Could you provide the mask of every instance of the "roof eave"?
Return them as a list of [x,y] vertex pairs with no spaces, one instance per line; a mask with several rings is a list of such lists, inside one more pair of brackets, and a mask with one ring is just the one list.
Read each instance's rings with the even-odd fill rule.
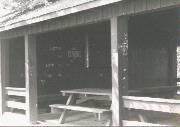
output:
[[47,14],[43,14],[39,16],[32,17],[27,19],[23,19],[18,21],[15,20],[8,24],[4,24],[3,26],[0,26],[0,32],[6,31],[12,29],[19,27],[25,26],[36,23],[48,20],[55,18],[60,17],[71,14],[76,13],[82,11],[83,11],[97,7],[98,7],[122,1],[123,0],[91,0],[85,3],[70,7],[64,8],[56,11],[50,12],[45,13]]

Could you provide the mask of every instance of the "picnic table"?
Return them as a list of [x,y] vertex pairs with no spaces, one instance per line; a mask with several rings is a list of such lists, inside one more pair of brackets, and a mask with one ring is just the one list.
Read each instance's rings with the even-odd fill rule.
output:
[[[109,109],[105,108],[99,108],[79,106],[75,105],[78,103],[81,103],[90,99],[99,100],[111,100],[112,93],[110,89],[106,89],[90,88],[83,88],[85,89],[80,89],[64,90],[60,91],[64,96],[68,96],[68,97],[67,101],[65,105],[63,104],[54,104],[49,106],[52,108],[56,108],[63,109],[63,111],[60,116],[59,121],[59,123],[63,123],[65,119],[65,117],[67,110],[71,110],[87,112],[93,113],[97,114],[98,120],[101,120],[101,115],[106,112],[110,112],[110,107]],[[80,98],[80,100],[76,102],[75,100],[78,98]]]

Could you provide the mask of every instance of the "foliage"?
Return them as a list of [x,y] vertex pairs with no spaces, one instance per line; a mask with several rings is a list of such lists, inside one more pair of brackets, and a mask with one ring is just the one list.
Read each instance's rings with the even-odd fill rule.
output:
[[15,11],[22,11],[37,8],[35,7],[41,6],[48,5],[52,2],[58,1],[56,0],[1,0],[1,8],[10,10]]

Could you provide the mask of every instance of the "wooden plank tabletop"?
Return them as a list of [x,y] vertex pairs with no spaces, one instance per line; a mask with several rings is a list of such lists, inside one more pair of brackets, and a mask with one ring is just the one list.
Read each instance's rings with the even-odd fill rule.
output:
[[63,90],[60,92],[67,94],[65,93],[72,94],[79,94],[90,95],[94,95],[107,96],[111,96],[112,94],[112,93],[111,89],[107,89],[93,88],[85,88],[81,89],[77,89],[67,90]]

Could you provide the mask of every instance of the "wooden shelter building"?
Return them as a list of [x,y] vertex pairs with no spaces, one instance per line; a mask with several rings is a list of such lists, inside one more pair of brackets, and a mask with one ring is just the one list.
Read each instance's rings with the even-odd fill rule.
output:
[[[14,13],[3,16],[0,20],[0,101],[0,119],[2,119],[7,112],[15,112],[19,110],[24,113],[25,119],[30,123],[37,123],[38,107],[45,104],[50,104],[57,100],[52,99],[57,98],[64,101],[59,93],[59,90],[81,88],[101,88],[112,89],[112,125],[119,126],[123,126],[124,107],[142,109],[144,108],[138,105],[146,104],[157,105],[173,105],[174,109],[168,112],[180,114],[180,109],[174,108],[180,104],[174,100],[177,90],[178,75],[177,70],[177,60],[178,56],[177,51],[179,45],[178,40],[178,30],[179,0],[61,0],[53,4],[17,15]],[[153,100],[147,102],[141,98],[137,99],[136,96],[155,98],[166,98],[172,102],[160,101],[153,104]],[[162,112],[167,112],[161,108]],[[131,105],[138,104],[134,107]]]

